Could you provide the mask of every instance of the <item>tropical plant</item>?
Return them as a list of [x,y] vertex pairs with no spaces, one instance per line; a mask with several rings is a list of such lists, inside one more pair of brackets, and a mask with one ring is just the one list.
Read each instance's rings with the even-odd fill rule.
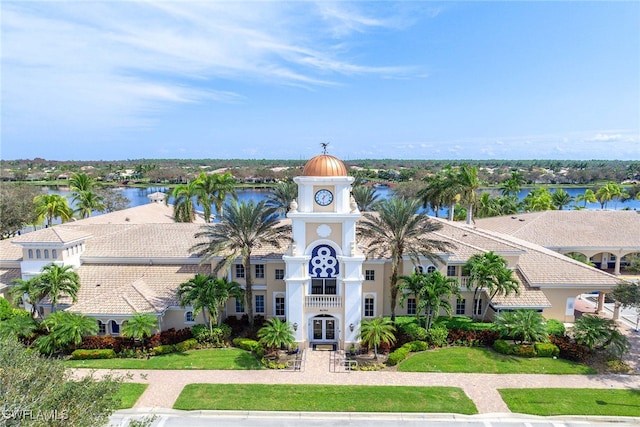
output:
[[374,210],[379,198],[379,194],[376,193],[375,189],[369,186],[360,185],[358,186],[354,186],[352,191],[352,195],[360,211],[370,211]]
[[515,310],[517,311],[501,313],[496,316],[495,323],[502,336],[506,336],[523,343],[547,342],[549,339],[544,319],[541,314],[533,310]]
[[623,187],[619,184],[613,182],[609,182],[604,185],[597,190],[595,194],[596,198],[600,204],[602,209],[606,209],[608,202],[616,199],[620,199],[628,196]]
[[540,211],[551,210],[554,208],[553,201],[553,196],[546,187],[541,187],[536,189],[531,190],[525,197],[522,202],[526,211]]
[[62,222],[70,220],[73,215],[73,211],[69,206],[66,198],[58,194],[41,194],[34,198],[35,211],[39,221],[46,218],[48,226],[52,226],[55,218],[61,218]]
[[426,177],[422,180],[426,181],[426,187],[418,191],[417,196],[421,200],[423,208],[430,205],[437,218],[440,209],[449,205],[449,219],[453,221],[453,207],[457,199],[459,199],[457,186],[455,186],[455,175],[451,167],[447,166],[446,168],[440,171],[431,177]]
[[49,330],[49,334],[38,337],[34,343],[34,345],[41,353],[50,355],[58,351],[67,349],[71,345],[79,345],[82,341],[82,337],[90,335],[95,335],[98,330],[98,325],[96,320],[83,315],[74,313],[61,311],[53,313],[43,321],[44,326]]
[[292,202],[297,198],[298,192],[298,188],[296,183],[291,181],[284,182],[280,182],[273,187],[267,196],[266,207],[275,208],[279,214],[284,215],[289,212]]
[[582,208],[586,208],[586,204],[589,203],[595,203],[599,200],[596,197],[595,193],[590,189],[586,189],[584,193],[576,197],[576,203],[584,202]]
[[440,229],[441,225],[433,221],[424,213],[418,213],[420,205],[418,200],[408,200],[396,198],[390,198],[379,203],[376,209],[376,213],[363,213],[363,219],[359,222],[357,231],[358,235],[368,247],[368,255],[375,256],[379,255],[391,258],[390,295],[391,322],[395,322],[395,311],[398,293],[398,283],[401,264],[404,256],[408,257],[414,265],[419,265],[421,260],[425,258],[435,263],[440,259],[436,252],[443,252],[450,247],[449,243],[434,238],[429,235]]
[[158,328],[158,320],[157,316],[151,313],[136,313],[122,325],[122,336],[135,339],[136,340],[140,340],[151,336],[153,330]]
[[425,312],[425,329],[429,329],[433,326],[433,321],[437,318],[441,309],[450,316],[453,310],[450,299],[454,295],[459,297],[459,290],[457,280],[443,275],[439,270],[425,274],[414,273],[410,276],[400,276],[401,281],[399,285],[401,291],[400,303],[402,304],[408,295],[413,294],[416,299],[416,317],[418,318],[421,312]]
[[473,221],[473,212],[475,205],[476,207],[477,191],[481,184],[481,182],[478,176],[478,169],[476,166],[472,166],[465,164],[460,167],[456,178],[457,184],[460,189],[460,195],[461,201],[466,207],[466,223],[470,225]]
[[[204,195],[203,199],[210,208],[211,204],[215,205],[216,209],[216,217],[221,218],[223,214],[223,208],[227,195],[230,194],[236,196],[235,188],[236,186],[236,182],[231,173],[227,172],[220,174],[215,173],[210,175],[202,174],[199,179],[201,188]],[[209,218],[211,211],[208,216],[205,208],[205,218]]]
[[469,287],[474,288],[474,319],[484,319],[488,308],[488,304],[486,304],[481,317],[478,309],[480,302],[481,293],[486,292],[490,302],[496,295],[502,295],[507,296],[512,292],[519,293],[519,283],[515,278],[512,270],[508,268],[508,263],[504,258],[491,251],[486,253],[474,254],[467,262],[464,267],[469,276]]
[[22,279],[13,279],[11,283],[13,285],[10,291],[13,301],[13,303],[17,305],[21,300],[25,304],[25,308],[29,304],[30,308],[31,316],[34,317],[38,314],[37,305],[43,296],[41,288],[36,277],[24,280]]
[[591,351],[601,349],[605,349],[612,354],[619,357],[627,351],[630,345],[628,339],[618,330],[614,320],[600,317],[596,315],[585,314],[576,320],[572,330],[573,336],[578,343],[585,346]]
[[195,219],[195,214],[196,210],[195,205],[195,199],[201,199],[204,197],[204,193],[198,179],[189,181],[187,184],[181,184],[174,187],[169,193],[169,197],[165,197],[165,204],[169,204],[169,198],[173,198],[173,211],[174,221],[179,222],[193,222]]
[[0,337],[7,338],[7,337],[18,338],[30,338],[34,336],[35,332],[39,329],[39,325],[34,318],[28,315],[24,316],[17,315],[5,320],[0,321]]
[[567,192],[562,189],[556,189],[552,194],[552,203],[555,208],[559,210],[563,210],[563,208],[570,205],[574,198],[567,193]]
[[61,296],[66,295],[70,297],[74,303],[77,302],[77,296],[80,286],[80,278],[70,265],[63,266],[53,263],[45,265],[41,270],[41,273],[35,277],[38,290],[36,291],[44,297],[47,296],[51,299],[51,309],[52,313],[56,311],[56,306]]
[[581,253],[577,252],[566,253],[565,255],[570,258],[577,261],[593,267],[595,264],[589,260],[589,258],[585,255]]
[[105,207],[104,200],[101,195],[92,191],[82,191],[74,193],[73,200],[76,206],[76,211],[81,218],[85,218],[90,217],[93,211],[104,211]]
[[509,178],[503,181],[500,187],[503,196],[516,196],[520,193],[522,185],[526,183],[524,176],[518,171],[512,171]]
[[293,329],[289,322],[282,321],[278,318],[273,318],[266,321],[264,326],[259,329],[257,335],[260,341],[266,348],[273,349],[282,349],[295,343],[295,338]]
[[69,180],[69,185],[72,192],[76,192],[91,191],[95,188],[96,184],[95,178],[91,177],[83,172],[78,173],[73,173]]
[[392,321],[386,318],[379,317],[372,319],[362,319],[360,327],[360,340],[363,345],[369,348],[373,347],[375,360],[378,356],[378,347],[382,344],[392,344],[396,342],[395,331],[395,327]]
[[179,285],[178,292],[180,303],[183,307],[188,306],[192,306],[194,316],[196,316],[202,311],[210,332],[213,332],[214,324],[219,326],[221,320],[219,315],[220,309],[231,297],[241,299],[244,292],[238,283],[234,282],[230,282],[225,278],[218,278],[209,275],[197,274],[195,277]]
[[222,257],[213,269],[216,274],[223,269],[229,269],[239,258],[243,264],[245,272],[245,300],[250,325],[253,326],[253,295],[252,291],[253,279],[251,265],[253,252],[265,246],[270,246],[277,250],[285,242],[291,241],[291,226],[280,222],[275,208],[266,206],[266,201],[261,201],[257,203],[253,201],[238,201],[234,199],[226,208],[218,224],[205,226],[195,235],[196,239],[204,238],[204,241],[193,246],[190,250],[207,262],[218,256]]

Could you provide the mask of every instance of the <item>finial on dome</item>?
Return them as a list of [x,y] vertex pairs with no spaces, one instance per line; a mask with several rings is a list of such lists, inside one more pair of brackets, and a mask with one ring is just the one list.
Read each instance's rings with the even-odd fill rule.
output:
[[323,154],[327,154],[327,147],[329,144],[329,142],[325,143],[321,143],[321,145],[323,149]]

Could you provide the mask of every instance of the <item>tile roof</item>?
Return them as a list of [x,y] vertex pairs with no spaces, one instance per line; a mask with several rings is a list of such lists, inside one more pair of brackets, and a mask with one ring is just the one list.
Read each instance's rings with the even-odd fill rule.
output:
[[23,234],[12,239],[12,242],[19,244],[26,243],[58,243],[63,244],[85,239],[90,238],[91,234],[86,232],[65,226],[61,224],[56,226],[46,228],[32,232]]
[[12,280],[21,278],[21,272],[20,268],[0,268],[0,290],[1,290],[10,286]]
[[530,286],[519,271],[516,271],[514,276],[519,284],[518,290],[518,294],[512,293],[507,296],[500,295],[496,296],[492,299],[492,305],[496,308],[509,308],[513,309],[520,308],[546,308],[551,307],[551,304],[543,292],[540,288]]
[[506,216],[477,219],[476,226],[482,228],[499,232],[547,247],[557,248],[590,247],[607,248],[637,248],[640,252],[640,212],[635,211],[615,210],[557,210],[551,211],[535,212]]

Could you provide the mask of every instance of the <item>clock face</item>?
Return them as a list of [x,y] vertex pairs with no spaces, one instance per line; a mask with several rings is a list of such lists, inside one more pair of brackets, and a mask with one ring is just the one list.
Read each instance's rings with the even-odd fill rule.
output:
[[333,199],[333,195],[330,190],[324,189],[320,189],[322,190],[317,191],[315,195],[315,200],[318,205],[322,206],[326,206],[332,203]]

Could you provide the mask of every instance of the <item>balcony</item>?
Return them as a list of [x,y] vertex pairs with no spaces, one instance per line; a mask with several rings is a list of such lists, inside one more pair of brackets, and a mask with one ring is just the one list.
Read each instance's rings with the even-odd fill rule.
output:
[[310,308],[342,308],[342,297],[339,295],[306,295],[305,298],[305,307]]

